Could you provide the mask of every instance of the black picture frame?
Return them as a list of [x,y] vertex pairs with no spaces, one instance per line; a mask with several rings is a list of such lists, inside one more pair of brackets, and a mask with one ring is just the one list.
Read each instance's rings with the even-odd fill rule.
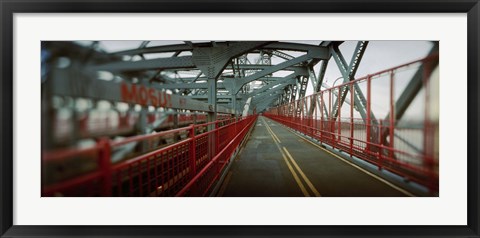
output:
[[[478,0],[418,0],[409,1],[387,0],[382,1],[366,0],[303,0],[299,1],[289,0],[224,0],[168,0],[144,1],[124,0],[119,1],[101,0],[68,1],[46,0],[0,0],[1,14],[1,57],[0,72],[2,77],[0,81],[1,96],[0,121],[1,127],[0,160],[1,174],[0,178],[1,216],[0,233],[1,237],[144,237],[191,237],[232,236],[241,237],[308,236],[331,237],[444,237],[480,237],[479,226],[479,175],[480,169],[478,161],[479,144],[478,140],[479,130],[478,124],[479,116],[479,37],[480,5]],[[215,13],[219,12],[230,13],[339,13],[363,13],[367,12],[398,13],[408,12],[413,13],[467,13],[468,19],[468,118],[468,225],[464,226],[27,226],[13,225],[13,140],[14,136],[13,131],[14,120],[13,115],[13,13],[81,13],[85,12],[107,13],[131,13],[135,12],[146,13],[158,12],[173,13]]]

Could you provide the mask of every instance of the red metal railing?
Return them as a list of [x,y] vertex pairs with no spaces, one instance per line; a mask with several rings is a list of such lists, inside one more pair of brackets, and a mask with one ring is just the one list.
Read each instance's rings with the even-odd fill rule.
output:
[[[370,75],[336,86],[287,104],[269,110],[265,115],[270,118],[344,152],[374,164],[380,169],[384,169],[426,186],[432,191],[438,191],[438,111],[430,109],[438,106],[438,90],[433,89],[429,86],[432,80],[432,62],[438,61],[438,55],[433,55],[421,60],[416,61]],[[395,103],[414,73],[419,69],[423,71],[422,89],[410,106],[408,111],[403,112],[402,120],[397,120],[395,114]],[[367,95],[365,99],[356,91],[355,87]],[[338,103],[343,96],[346,100],[344,104]],[[365,109],[363,118],[360,108]],[[437,96],[437,100],[430,99]]]
[[[244,138],[256,119],[256,116],[249,116],[236,121],[234,118],[196,125],[148,135],[141,135],[114,142],[107,139],[101,139],[92,148],[44,152],[42,160],[44,172],[56,165],[79,164],[87,168],[79,169],[68,177],[56,181],[52,178],[42,186],[42,196],[202,196],[208,193],[216,182],[229,160]],[[131,158],[117,163],[112,163],[112,155],[123,148],[132,145],[140,148],[141,153],[135,152]],[[175,143],[159,148],[159,140],[164,137],[173,137],[186,134],[186,138]],[[203,133],[204,128],[213,125],[214,129]],[[211,147],[209,141],[216,140],[215,147]]]

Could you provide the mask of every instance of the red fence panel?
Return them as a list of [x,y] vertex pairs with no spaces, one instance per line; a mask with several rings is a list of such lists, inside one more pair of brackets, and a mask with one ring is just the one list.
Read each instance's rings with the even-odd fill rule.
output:
[[[107,139],[100,139],[93,147],[84,149],[73,149],[58,151],[43,152],[42,168],[65,165],[74,160],[82,164],[88,161],[89,168],[61,179],[55,178],[47,178],[42,181],[42,196],[177,196],[181,195],[196,196],[203,196],[207,194],[218,179],[229,160],[244,138],[256,119],[256,116],[250,116],[238,120],[231,118],[208,123],[192,125],[187,127],[146,135],[135,136],[119,141],[111,141]],[[112,162],[112,153],[128,146],[135,146],[128,159],[117,162]],[[159,143],[162,138],[167,137],[177,138],[177,135],[186,135],[185,139],[166,145]],[[210,158],[208,140],[213,136],[217,142],[216,149]],[[216,128],[211,131],[204,131],[211,124],[215,124]]]

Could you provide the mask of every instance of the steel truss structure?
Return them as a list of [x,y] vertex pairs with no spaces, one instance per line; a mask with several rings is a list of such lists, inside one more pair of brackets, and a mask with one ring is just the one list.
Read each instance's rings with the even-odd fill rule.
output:
[[[438,66],[438,58],[422,63],[399,96],[394,98],[390,92],[390,109],[384,119],[380,120],[371,105],[370,77],[366,88],[355,76],[369,41],[359,41],[348,64],[339,47],[343,41],[324,41],[317,45],[286,42],[264,41],[214,41],[197,43],[186,41],[182,44],[151,46],[149,41],[142,42],[138,48],[110,53],[104,52],[99,46],[100,42],[83,45],[73,42],[42,42],[42,139],[44,154],[42,161],[60,161],[68,157],[88,157],[89,153],[96,153],[100,161],[97,165],[103,175],[98,174],[88,180],[93,183],[98,180],[104,187],[101,193],[87,188],[89,194],[109,196],[139,196],[160,195],[151,189],[153,185],[145,187],[127,188],[127,183],[142,183],[141,177],[158,167],[149,163],[152,151],[174,151],[183,164],[179,165],[188,176],[183,177],[182,187],[168,188],[168,184],[179,176],[169,177],[161,182],[162,196],[193,194],[205,194],[205,187],[199,190],[191,182],[202,180],[207,171],[197,174],[197,166],[204,168],[224,167],[228,156],[237,152],[237,147],[244,139],[234,135],[241,131],[243,136],[248,132],[237,125],[252,127],[253,119],[246,116],[267,111],[272,115],[301,121],[306,128],[320,120],[320,128],[307,130],[309,134],[316,135],[318,129],[322,140],[326,138],[340,145],[344,142],[343,134],[342,104],[350,105],[351,115],[349,121],[354,119],[367,128],[362,148],[376,155],[380,152],[381,167],[388,167],[385,163],[395,164],[398,158],[395,152],[394,141],[401,141],[414,150],[432,151],[432,144],[426,144],[421,148],[410,143],[392,129],[401,119],[421,90],[425,88],[425,72],[430,72]],[[324,81],[326,69],[333,61],[343,77],[343,86],[329,87]],[[42,180],[44,195],[53,196],[59,191],[57,185],[45,186],[59,179],[44,173]],[[132,176],[113,178],[110,163],[125,164],[117,173],[130,173],[136,168],[140,181],[132,180]],[[412,179],[426,185],[434,191],[438,185],[435,181],[419,178],[410,174]],[[225,142],[218,139],[227,138],[236,142],[228,147],[228,151],[220,153]],[[77,148],[91,139],[95,140],[93,149],[83,150]],[[309,80],[315,96],[305,97]],[[434,43],[430,55],[438,54],[438,43]],[[349,141],[352,156],[361,153],[354,154],[353,137]],[[144,161],[134,165],[126,161],[131,158],[135,161]],[[184,188],[195,189],[193,193],[187,192]],[[220,169],[215,175],[208,175],[218,179]],[[73,188],[66,181],[65,189]],[[425,125],[425,130],[431,130],[431,125]],[[212,165],[214,160],[224,165]],[[390,150],[383,158],[383,150]],[[69,191],[64,190],[62,195],[69,195]],[[330,88],[327,97],[324,88]],[[182,158],[188,155],[191,159]]]
[[[83,45],[72,42],[42,42],[42,89],[43,115],[46,120],[43,127],[48,136],[44,140],[48,149],[58,145],[75,144],[79,139],[105,135],[130,135],[151,133],[166,121],[170,121],[178,127],[178,115],[191,114],[206,115],[206,121],[213,122],[219,117],[238,116],[244,111],[250,113],[263,111],[283,97],[293,101],[305,95],[309,79],[316,81],[312,68],[320,61],[327,62],[332,54],[332,47],[328,45],[314,45],[285,42],[268,42],[256,41],[234,42],[209,42],[195,43],[186,41],[182,44],[155,46],[150,46],[150,41],[144,41],[137,48],[118,52],[106,53],[100,48],[101,42],[93,42],[89,45]],[[108,108],[109,112],[102,111],[103,116],[92,116],[99,107]],[[58,115],[63,109],[63,114],[72,114],[67,121]],[[111,114],[118,115],[113,120]]]

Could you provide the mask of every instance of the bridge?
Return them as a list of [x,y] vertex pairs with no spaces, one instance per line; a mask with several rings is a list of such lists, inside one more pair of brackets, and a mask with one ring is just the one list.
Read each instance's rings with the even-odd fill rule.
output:
[[[356,76],[365,54],[375,43],[370,41],[347,42],[340,41],[298,42],[274,41],[195,41],[171,42],[153,41],[131,42],[72,42],[44,41],[42,47],[42,196],[98,197],[178,196],[271,197],[372,197],[439,196],[439,153],[438,42],[426,42],[431,48],[421,57]],[[329,84],[326,76],[332,69],[341,75]],[[352,45],[351,57],[347,63],[342,46]],[[391,56],[386,53],[374,56],[377,61],[389,61]],[[120,50],[110,49],[122,44],[136,46]]]

